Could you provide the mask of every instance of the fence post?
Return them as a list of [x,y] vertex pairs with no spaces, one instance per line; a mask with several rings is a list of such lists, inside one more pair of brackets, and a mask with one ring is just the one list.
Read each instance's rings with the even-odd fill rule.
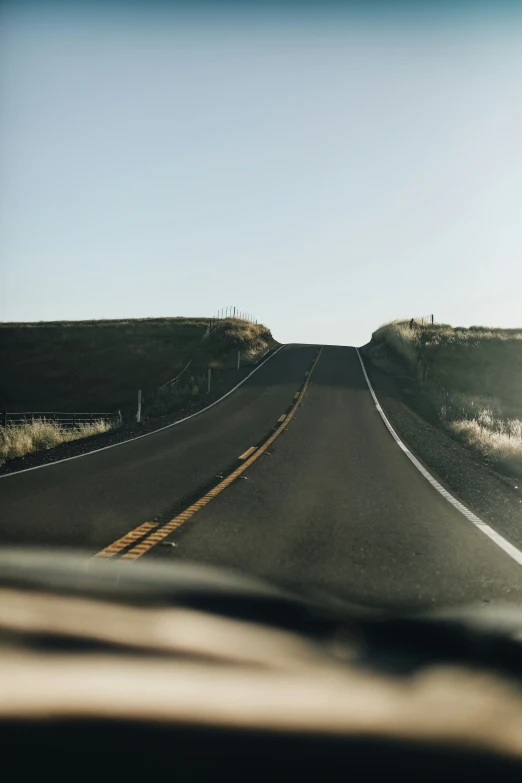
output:
[[211,374],[212,372],[210,366],[208,369],[208,384],[207,393],[210,393],[211,383]]
[[74,412],[73,415],[73,427],[77,426],[76,425],[76,412]]
[[141,417],[142,397],[142,389],[138,390],[138,406],[137,410],[136,419],[137,423],[141,423]]
[[240,355],[241,357],[240,351],[238,351],[237,366],[238,371],[240,367]]
[[236,316],[236,307],[234,307],[234,319]]

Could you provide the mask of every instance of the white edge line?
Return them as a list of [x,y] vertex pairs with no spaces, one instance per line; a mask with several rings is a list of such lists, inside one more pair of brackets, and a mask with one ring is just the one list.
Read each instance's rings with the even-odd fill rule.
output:
[[204,408],[182,419],[149,432],[114,444],[73,456],[40,465],[1,475],[0,479],[4,479],[37,469],[49,467],[79,458],[86,457],[99,452],[127,444],[136,440],[148,437],[175,426],[179,425],[188,420],[205,412],[219,403],[235,391],[266,363],[276,355],[287,344],[282,344],[262,362],[253,369],[250,373],[231,389],[222,396]]
[[359,350],[356,348],[357,353],[366,382],[376,407],[387,429],[399,447],[419,471],[438,492],[455,508],[517,563],[522,566],[522,552],[509,542],[489,525],[482,520],[467,508],[440,484],[426,469],[404,444],[398,436],[387,418],[375,394],[368,376]]

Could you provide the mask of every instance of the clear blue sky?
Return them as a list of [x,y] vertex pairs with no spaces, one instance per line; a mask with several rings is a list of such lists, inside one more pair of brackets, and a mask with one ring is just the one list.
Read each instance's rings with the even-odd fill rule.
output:
[[225,305],[238,305],[270,326],[278,340],[362,344],[380,323],[396,317],[434,313],[436,319],[458,324],[522,325],[522,6],[482,3],[471,12],[467,4],[403,4],[385,13],[386,3],[361,12],[352,4],[261,6],[177,6],[150,4],[53,4],[3,3],[0,15],[0,264],[0,320],[36,320],[212,314]]

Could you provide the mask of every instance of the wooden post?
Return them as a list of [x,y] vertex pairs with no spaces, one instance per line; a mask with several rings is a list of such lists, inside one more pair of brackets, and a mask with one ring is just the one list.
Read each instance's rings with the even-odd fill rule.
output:
[[138,406],[137,410],[136,419],[137,423],[141,423],[141,418],[142,398],[142,389],[138,390]]
[[240,351],[238,351],[237,366],[238,371],[240,367]]

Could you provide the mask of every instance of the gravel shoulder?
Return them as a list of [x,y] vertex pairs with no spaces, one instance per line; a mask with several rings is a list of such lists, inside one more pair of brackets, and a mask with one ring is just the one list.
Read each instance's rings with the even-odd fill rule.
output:
[[373,364],[365,347],[361,352],[372,385],[382,407],[394,428],[404,442],[434,476],[456,497],[508,540],[516,546],[522,549],[522,488],[517,481],[504,476],[450,436],[441,426],[423,416],[410,382],[405,378],[387,372]]
[[28,454],[23,457],[10,460],[0,467],[0,476],[43,465],[88,453],[92,451],[125,442],[160,429],[181,420],[205,408],[222,397],[248,375],[257,366],[268,358],[280,345],[276,343],[272,349],[257,360],[246,363],[238,370],[228,370],[224,372],[214,382],[210,392],[204,395],[182,409],[164,416],[152,418],[144,421],[140,424],[134,423],[128,423],[110,432],[81,439],[60,445],[54,448]]

